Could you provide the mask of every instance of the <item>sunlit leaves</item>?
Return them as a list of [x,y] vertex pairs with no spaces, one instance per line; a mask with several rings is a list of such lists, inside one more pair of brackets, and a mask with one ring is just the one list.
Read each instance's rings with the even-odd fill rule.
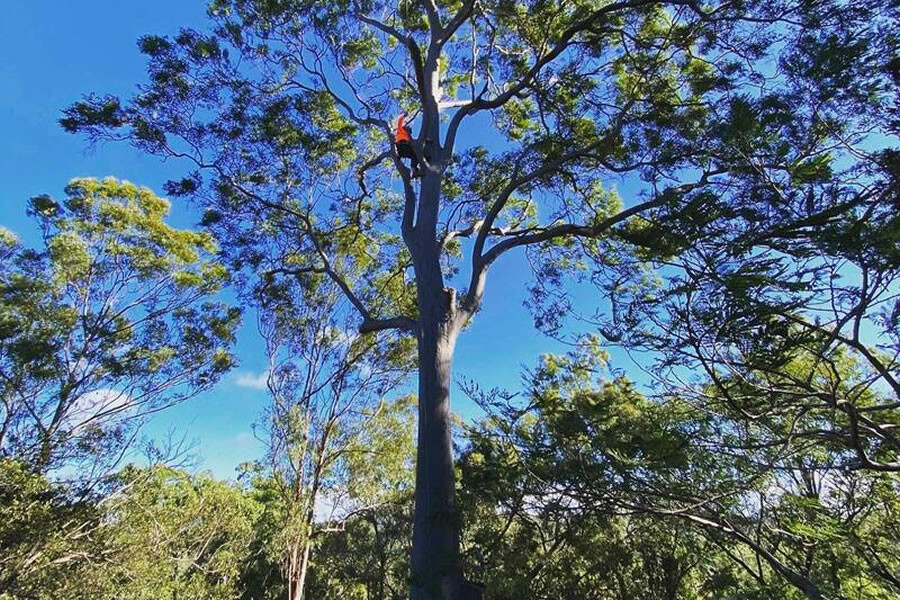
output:
[[109,585],[109,593],[137,599],[150,599],[160,595],[187,596],[212,600],[234,598],[242,591],[241,578],[251,550],[255,524],[262,507],[235,485],[217,481],[208,475],[193,475],[160,466],[146,469],[128,468],[119,475],[117,483],[122,492],[106,504],[106,518],[114,525],[107,534],[110,551],[117,553],[118,560],[99,572],[101,582]]
[[[209,234],[177,229],[166,223],[170,204],[146,188],[112,179],[76,179],[68,184],[63,202],[42,195],[31,200],[29,211],[41,227],[46,248],[40,251],[11,246],[11,258],[0,270],[0,371],[4,376],[0,389],[8,409],[3,447],[42,471],[73,459],[103,461],[115,456],[116,446],[130,442],[122,429],[129,417],[185,399],[216,382],[235,362],[230,352],[241,311],[210,300],[230,281],[230,273],[216,258],[217,247]],[[126,400],[95,415],[79,413],[91,409],[84,399],[113,392]],[[111,414],[123,417],[113,428],[103,429]],[[79,429],[79,420],[99,421]]]

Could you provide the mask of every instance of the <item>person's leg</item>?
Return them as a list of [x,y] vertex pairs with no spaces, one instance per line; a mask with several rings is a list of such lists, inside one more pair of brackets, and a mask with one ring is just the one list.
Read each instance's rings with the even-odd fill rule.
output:
[[411,177],[415,178],[419,176],[419,162],[415,152],[410,143],[406,142],[397,143],[398,155],[402,158],[410,158]]

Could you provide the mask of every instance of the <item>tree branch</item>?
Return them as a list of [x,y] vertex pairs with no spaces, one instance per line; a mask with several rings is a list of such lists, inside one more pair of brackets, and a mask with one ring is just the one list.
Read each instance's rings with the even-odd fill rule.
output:
[[392,26],[383,23],[377,20],[357,12],[356,17],[361,21],[393,37],[402,44],[407,47],[415,69],[417,84],[419,91],[420,97],[424,99],[426,95],[423,60],[421,51],[413,38],[404,34]]
[[557,43],[549,52],[537,58],[535,62],[526,74],[500,94],[488,100],[483,99],[486,86],[479,95],[455,113],[448,127],[446,138],[448,148],[450,141],[455,140],[457,130],[466,116],[473,115],[480,111],[499,108],[527,88],[542,70],[570,47],[576,35],[593,27],[601,19],[609,14],[628,9],[636,8],[654,3],[650,0],[627,0],[609,4],[593,12],[585,18],[572,24],[567,30],[562,33]]
[[418,323],[414,318],[403,316],[384,319],[368,319],[364,320],[359,330],[362,334],[391,329],[397,329],[406,331],[415,334],[418,330]]
[[435,4],[434,0],[421,0],[421,3],[424,7],[427,17],[433,40],[440,40],[443,36],[444,30],[441,24],[437,6]]
[[[525,233],[504,240],[496,244],[485,253],[481,254],[484,242],[482,238],[486,239],[488,223],[483,224],[473,251],[473,270],[468,293],[459,313],[461,319],[467,320],[478,310],[483,296],[486,274],[489,266],[505,252],[517,247],[538,243],[565,236],[586,237],[597,237],[629,218],[648,210],[661,206],[670,200],[667,192],[684,193],[707,184],[709,177],[722,171],[707,171],[697,182],[683,185],[668,189],[653,199],[636,205],[593,225],[567,223]],[[542,167],[534,172],[519,178],[515,181],[529,181],[543,173],[546,168]],[[507,185],[502,195],[512,193]],[[519,182],[516,187],[523,185]],[[551,168],[558,168],[558,164]]]

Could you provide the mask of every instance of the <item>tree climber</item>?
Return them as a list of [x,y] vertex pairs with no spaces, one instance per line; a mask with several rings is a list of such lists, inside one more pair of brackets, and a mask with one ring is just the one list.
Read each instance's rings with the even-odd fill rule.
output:
[[412,144],[412,129],[406,124],[407,114],[405,111],[396,119],[395,138],[395,143],[398,154],[401,159],[406,158],[410,158],[411,178],[418,178],[420,174],[419,167],[419,161]]

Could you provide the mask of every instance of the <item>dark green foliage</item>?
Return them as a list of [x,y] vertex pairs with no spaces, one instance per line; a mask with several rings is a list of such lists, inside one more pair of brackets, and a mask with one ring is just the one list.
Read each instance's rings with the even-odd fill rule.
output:
[[398,497],[391,503],[367,512],[342,524],[342,531],[322,537],[315,549],[317,560],[311,573],[309,585],[309,597],[336,600],[347,598],[363,600],[402,600],[408,597],[408,559],[412,529],[412,495]]
[[[546,357],[526,381],[528,395],[514,403],[500,396],[469,390],[492,416],[471,431],[471,442],[460,463],[465,510],[469,568],[489,582],[489,597],[512,598],[528,592],[534,597],[631,598],[793,598],[798,588],[810,597],[890,598],[900,591],[891,572],[897,565],[898,554],[882,542],[897,526],[897,476],[840,468],[847,451],[838,443],[808,443],[799,432],[806,426],[825,426],[825,416],[771,412],[755,419],[769,399],[755,389],[731,390],[733,400],[758,401],[756,406],[715,407],[717,389],[710,385],[707,405],[672,396],[650,400],[635,392],[627,381],[605,376],[604,363],[580,357]],[[797,433],[794,443],[770,443],[768,435],[776,423]],[[814,363],[795,362],[790,368],[797,379],[817,376],[809,371]],[[854,367],[846,362],[836,368],[847,378]]]

